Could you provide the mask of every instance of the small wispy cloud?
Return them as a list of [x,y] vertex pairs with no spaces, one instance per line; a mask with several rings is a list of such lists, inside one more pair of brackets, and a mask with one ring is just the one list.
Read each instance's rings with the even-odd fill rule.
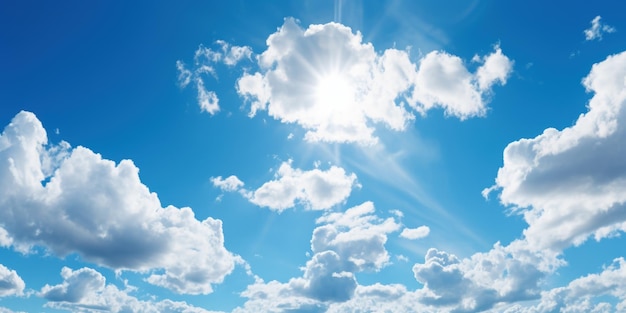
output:
[[616,31],[614,27],[601,23],[601,16],[596,16],[591,22],[591,27],[584,30],[585,38],[587,41],[596,40],[602,40],[604,33],[612,33]]

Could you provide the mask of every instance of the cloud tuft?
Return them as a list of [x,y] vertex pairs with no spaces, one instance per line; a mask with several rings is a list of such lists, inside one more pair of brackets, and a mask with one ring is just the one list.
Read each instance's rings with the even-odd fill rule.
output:
[[586,41],[597,40],[602,40],[603,34],[608,33],[612,33],[616,31],[614,27],[601,23],[601,16],[596,16],[591,22],[591,27],[583,31]]

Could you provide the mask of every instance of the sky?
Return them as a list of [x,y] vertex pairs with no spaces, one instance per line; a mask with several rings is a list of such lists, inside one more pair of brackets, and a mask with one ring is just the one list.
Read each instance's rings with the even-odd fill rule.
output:
[[0,1],[0,313],[31,312],[626,312],[626,102],[626,5],[619,1],[518,2],[490,0],[415,1],[311,0],[285,1]]

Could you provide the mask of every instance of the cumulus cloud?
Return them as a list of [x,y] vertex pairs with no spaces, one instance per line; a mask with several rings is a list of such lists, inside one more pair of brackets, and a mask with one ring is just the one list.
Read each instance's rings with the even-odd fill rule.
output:
[[401,227],[393,218],[382,219],[376,215],[372,202],[366,202],[342,212],[326,213],[316,221],[320,225],[314,229],[311,242],[312,257],[303,268],[303,277],[292,278],[288,283],[275,282],[257,282],[249,286],[242,295],[249,299],[242,308],[238,308],[233,312],[287,312],[294,310],[317,312],[325,312],[331,304],[350,300],[359,287],[354,273],[365,271],[378,271],[389,263],[389,255],[385,247],[388,233],[396,231]]
[[1,264],[0,265],[0,297],[15,295],[22,295],[25,287],[25,283],[15,270],[10,269]]
[[[565,312],[612,312],[616,311],[620,312],[626,309],[626,262],[622,257],[614,260],[612,264],[604,269],[600,274],[592,274],[573,280],[567,286],[554,288],[548,291],[542,292],[541,300],[537,305],[525,307],[519,305],[510,309],[510,312],[530,313]],[[601,299],[605,301],[611,298],[618,301],[615,307],[610,303],[600,301]]]
[[[269,312],[479,312],[487,310],[504,311],[500,309],[504,306],[527,300],[537,300],[543,296],[541,290],[543,279],[564,263],[555,254],[535,252],[529,249],[526,242],[519,240],[504,247],[498,243],[488,252],[475,254],[468,258],[459,258],[452,254],[432,248],[426,253],[424,263],[415,264],[413,270],[416,280],[424,286],[415,290],[409,290],[402,284],[387,284],[359,285],[356,279],[355,264],[346,263],[338,249],[315,253],[304,269],[304,277],[292,278],[287,284],[274,281],[268,283],[258,282],[249,286],[242,295],[248,299],[244,306],[233,311],[238,313],[260,311]],[[323,236],[326,232],[314,232],[313,246],[317,236]],[[358,248],[350,252],[352,257],[359,255]],[[363,247],[363,243],[354,243]]]
[[382,125],[394,130],[403,130],[414,117],[412,110],[423,113],[434,107],[442,107],[447,114],[463,119],[484,114],[486,110],[487,94],[494,83],[505,84],[514,63],[503,55],[499,47],[489,56],[474,58],[482,64],[475,73],[470,73],[460,58],[440,51],[430,52],[417,63],[411,62],[408,51],[389,49],[379,54],[370,43],[364,43],[360,34],[341,24],[310,25],[306,30],[301,28],[294,19],[286,19],[282,27],[267,38],[267,48],[257,59],[260,70],[253,73],[246,73],[237,81],[237,91],[251,104],[250,115],[254,116],[258,111],[266,110],[270,116],[285,123],[295,123],[306,129],[305,140],[312,141],[374,143],[378,139],[373,135],[375,125]]
[[195,82],[195,87],[197,91],[197,99],[200,110],[213,115],[220,111],[219,98],[215,91],[209,90],[205,87],[205,80],[207,75],[217,80],[217,74],[215,68],[216,65],[224,64],[230,67],[234,66],[244,59],[251,59],[252,51],[250,47],[244,46],[234,46],[222,40],[215,41],[216,50],[209,48],[202,45],[195,51],[193,68],[190,70],[186,64],[179,60],[176,63],[178,74],[178,83],[181,88],[186,88],[191,82]]
[[236,191],[243,187],[244,183],[236,176],[235,175],[231,175],[225,179],[222,178],[222,176],[213,177],[212,176],[211,181],[215,187],[219,188],[224,191],[231,192]]
[[357,178],[355,174],[347,174],[344,169],[336,166],[332,166],[327,170],[314,169],[307,171],[292,168],[291,161],[282,163],[276,173],[276,179],[267,182],[257,189],[250,192],[246,192],[249,201],[257,205],[269,208],[280,212],[288,208],[294,207],[298,203],[304,205],[307,209],[318,210],[326,210],[346,200],[356,183]]
[[601,16],[596,16],[591,22],[591,27],[584,30],[585,39],[588,41],[595,40],[602,40],[603,34],[608,33],[612,33],[616,31],[614,27],[601,23]]
[[389,262],[389,255],[385,247],[387,239],[387,234],[398,230],[401,226],[391,217],[383,220],[374,214],[375,210],[373,202],[366,202],[340,213],[328,213],[316,220],[317,224],[324,224],[315,228],[311,241],[311,250],[315,253],[331,250],[336,252],[344,260],[349,262],[348,268],[352,271],[379,270]]
[[484,191],[485,197],[491,190],[500,189],[499,199],[504,205],[511,206],[515,212],[521,212],[529,226],[523,233],[532,247],[539,249],[547,248],[558,251],[572,245],[579,245],[592,235],[597,240],[626,230],[626,168],[626,146],[622,143],[626,142],[626,94],[624,84],[626,77],[626,52],[622,52],[594,65],[588,76],[583,79],[583,85],[594,94],[588,105],[588,112],[580,115],[574,125],[560,130],[549,128],[535,138],[518,140],[509,144],[504,151],[504,164],[498,171],[495,186]]
[[427,226],[422,226],[413,229],[409,228],[404,228],[400,234],[400,237],[413,240],[427,237],[428,236],[430,232],[430,228]]
[[[203,294],[212,292],[211,284],[220,283],[241,259],[225,249],[221,221],[209,217],[199,222],[190,208],[162,207],[157,195],[149,190],[139,179],[138,168],[128,159],[116,164],[83,147],[72,148],[66,143],[60,146],[48,145],[46,131],[33,113],[19,112],[5,129],[0,138],[0,208],[0,227],[16,249],[26,251],[33,246],[40,246],[60,257],[76,252],[87,261],[119,270],[152,271],[147,281],[180,293]],[[46,164],[55,164],[55,169],[46,169]],[[57,160],[48,163],[41,160]]]
[[130,295],[127,290],[119,290],[115,285],[107,284],[104,276],[92,268],[82,268],[75,271],[65,266],[60,273],[64,282],[53,286],[46,284],[37,295],[47,300],[46,306],[48,307],[76,312],[147,312],[211,313],[209,311],[189,305],[185,302],[177,302],[169,300],[157,301],[142,301]]
[[422,289],[416,290],[416,296],[422,304],[428,305],[437,311],[466,312],[475,312],[490,309],[496,304],[502,302],[510,303],[525,300],[539,298],[541,289],[540,284],[545,275],[552,272],[563,263],[556,255],[548,252],[536,252],[529,249],[527,242],[518,240],[507,246],[502,246],[498,243],[489,251],[485,253],[476,253],[469,258],[461,259],[452,254],[434,249],[429,249],[425,257],[425,262],[416,264],[413,268],[415,278],[424,285]]
[[233,312],[251,312],[255,311],[276,312],[437,312],[478,312],[521,301],[540,299],[543,279],[564,264],[557,253],[549,251],[534,251],[525,240],[517,240],[506,246],[496,243],[490,251],[477,253],[467,258],[459,258],[450,253],[432,248],[426,253],[424,263],[416,263],[413,268],[415,279],[424,286],[415,290],[409,290],[401,284],[377,284],[366,286],[358,284],[356,274],[362,271],[377,271],[389,263],[389,255],[385,248],[387,235],[400,229],[401,225],[393,218],[383,219],[375,215],[372,203],[367,202],[342,212],[326,213],[318,219],[311,241],[312,256],[303,269],[303,276],[291,279],[288,283],[258,281],[248,287],[242,295],[248,299],[245,304]]

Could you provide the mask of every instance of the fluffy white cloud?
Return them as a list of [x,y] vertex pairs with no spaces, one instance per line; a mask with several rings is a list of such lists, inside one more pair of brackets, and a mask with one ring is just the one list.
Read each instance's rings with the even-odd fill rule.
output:
[[[564,287],[558,287],[551,290],[542,292],[541,300],[537,305],[524,307],[520,305],[510,308],[508,312],[531,313],[566,312],[612,312],[616,311],[621,312],[626,308],[626,262],[622,257],[614,260],[612,264],[604,269],[600,274],[591,274],[574,280]],[[598,301],[601,300],[608,301],[611,297],[618,301],[615,307],[610,303]]]
[[626,76],[626,52],[622,52],[594,65],[590,73],[582,82],[588,91],[595,93],[588,105],[589,111],[580,115],[575,124],[560,131],[552,128],[547,129],[540,135],[531,139],[523,139],[510,143],[504,151],[504,163],[498,172],[495,186],[484,191],[485,196],[492,190],[500,188],[499,198],[504,205],[513,206],[515,211],[522,212],[529,227],[523,232],[531,246],[538,250],[548,248],[558,251],[573,244],[578,245],[593,235],[597,240],[626,230],[626,147],[626,90],[624,83]]
[[443,52],[431,52],[419,61],[419,66],[412,62],[407,51],[389,49],[379,54],[370,43],[363,43],[361,34],[341,24],[310,25],[306,30],[302,29],[294,19],[286,19],[282,27],[267,39],[267,50],[258,56],[259,72],[244,74],[237,83],[237,91],[251,103],[250,115],[254,116],[260,110],[267,110],[269,115],[285,123],[296,123],[307,130],[305,140],[314,141],[374,143],[378,139],[373,135],[375,123],[396,130],[403,130],[414,117],[408,107],[423,113],[432,108],[439,106],[445,109],[446,113],[463,119],[484,114],[486,107],[485,95],[496,81],[504,85],[512,67],[512,61],[502,54],[498,46],[490,56],[475,58],[480,62],[484,62],[474,74],[469,72],[460,58]]
[[557,267],[563,264],[556,255],[548,252],[537,252],[530,250],[526,242],[518,240],[507,246],[502,246],[498,243],[489,251],[485,253],[477,253],[466,259],[460,259],[447,252],[431,249],[426,253],[424,264],[416,264],[413,268],[416,279],[425,286],[416,291],[416,296],[422,304],[428,305],[437,311],[449,312],[474,312],[486,310],[501,302],[508,303],[540,297],[540,283],[547,273],[553,272]]
[[233,175],[232,175],[223,180],[222,176],[214,177],[211,178],[211,181],[215,187],[222,189],[220,190],[231,192],[239,190],[244,186],[244,184],[237,176]]
[[325,312],[331,304],[349,301],[360,287],[355,276],[355,272],[368,271],[377,271],[389,263],[389,255],[384,246],[387,240],[387,234],[398,230],[400,226],[393,218],[383,219],[377,216],[372,202],[367,202],[342,212],[325,214],[316,221],[320,225],[314,230],[311,241],[311,249],[314,254],[303,269],[303,277],[292,278],[287,284],[274,281],[268,283],[260,282],[250,285],[242,295],[249,299],[242,308],[238,308],[234,312],[289,312],[299,310],[309,312]]
[[585,38],[588,41],[597,39],[601,40],[604,33],[612,33],[616,31],[614,27],[601,23],[601,16],[596,16],[591,22],[591,27],[584,30]]
[[[154,284],[172,289],[177,292],[195,294],[212,292],[211,284],[220,283],[240,259],[225,249],[221,221],[211,218],[199,222],[190,208],[162,207],[157,195],[140,182],[137,167],[129,160],[123,160],[118,165],[83,147],[71,149],[67,143],[54,147],[48,146],[46,132],[34,114],[21,111],[5,129],[0,139],[0,208],[0,227],[6,231],[5,237],[10,236],[13,246],[24,251],[35,245],[44,247],[59,257],[78,252],[85,260],[116,269],[144,271],[155,270],[147,280]],[[51,164],[55,165],[54,169],[45,168]]]
[[253,192],[244,192],[252,203],[275,210],[280,211],[293,207],[297,202],[303,204],[306,208],[314,210],[323,210],[328,209],[346,200],[356,183],[357,178],[355,174],[347,174],[344,169],[336,166],[332,166],[327,170],[314,169],[309,171],[304,171],[292,168],[291,161],[287,162],[283,162],[276,173],[276,179],[265,183]]
[[435,51],[428,54],[422,59],[415,80],[415,86],[412,98],[414,102],[412,106],[420,112],[424,112],[436,106],[442,107],[448,115],[456,116],[462,119],[484,115],[486,111],[485,93],[489,93],[491,87],[497,82],[505,84],[509,75],[512,70],[513,62],[503,55],[500,48],[496,46],[495,51],[486,57],[474,57],[475,62],[485,62],[477,70],[476,74],[471,74],[467,69],[460,58],[444,52]]
[[198,102],[202,112],[204,111],[212,115],[219,111],[219,99],[217,95],[214,91],[209,91],[205,88],[204,81],[200,78],[196,78],[196,86],[198,93]]
[[220,111],[219,98],[215,92],[205,87],[205,77],[208,75],[217,78],[215,69],[215,65],[224,64],[230,67],[234,66],[244,59],[251,59],[252,51],[250,47],[244,46],[233,46],[223,40],[219,40],[214,43],[218,46],[217,50],[205,47],[201,45],[194,53],[194,63],[192,71],[180,60],[175,63],[178,71],[178,82],[181,88],[186,88],[193,80],[197,93],[197,99],[201,110],[213,115]]
[[48,300],[47,307],[75,312],[136,312],[149,312],[210,313],[209,311],[180,302],[165,300],[157,302],[149,301],[142,301],[130,295],[128,290],[119,290],[115,285],[107,284],[104,276],[92,268],[83,268],[76,270],[64,267],[61,272],[63,283],[52,286],[46,284],[39,292],[39,296]]
[[389,262],[389,255],[385,248],[388,233],[397,231],[401,226],[391,217],[383,220],[374,214],[375,210],[373,202],[366,202],[340,213],[327,213],[315,222],[322,225],[315,228],[311,241],[311,250],[315,253],[331,250],[337,253],[341,259],[350,263],[345,267],[351,271],[374,270],[379,270]]
[[25,287],[25,283],[15,270],[8,269],[8,268],[1,264],[0,265],[0,297],[14,295],[22,295]]
[[428,236],[430,232],[430,228],[427,226],[422,226],[413,229],[409,228],[404,228],[400,234],[400,237],[413,240],[423,238]]

